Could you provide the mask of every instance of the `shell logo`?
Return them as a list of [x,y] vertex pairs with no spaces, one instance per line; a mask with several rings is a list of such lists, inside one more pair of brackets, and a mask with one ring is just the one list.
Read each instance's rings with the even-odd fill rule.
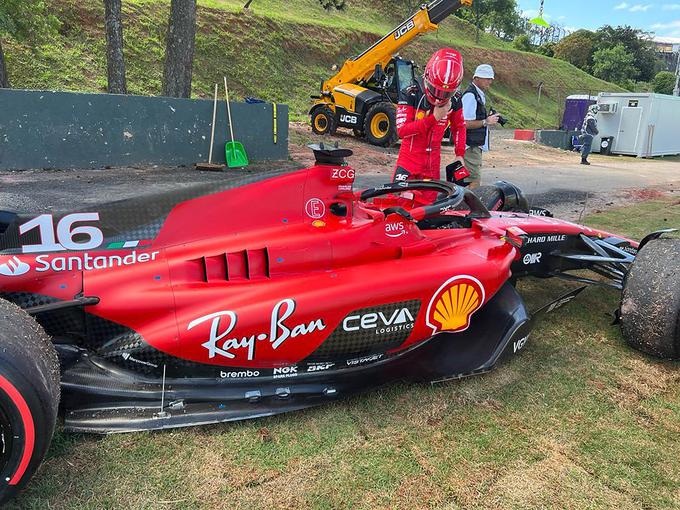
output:
[[423,119],[425,116],[425,112],[421,111],[419,111],[416,115],[416,119],[419,120]]
[[433,335],[443,331],[450,332],[461,332],[466,330],[470,325],[471,316],[481,307],[485,299],[485,290],[480,281],[473,277],[465,275],[450,278],[439,288],[430,301],[427,309],[426,324],[433,329]]

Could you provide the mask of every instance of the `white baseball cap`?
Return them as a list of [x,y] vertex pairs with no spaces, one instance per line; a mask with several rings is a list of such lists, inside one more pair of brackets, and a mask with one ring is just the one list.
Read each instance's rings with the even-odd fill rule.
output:
[[495,74],[493,69],[491,65],[487,64],[480,64],[476,69],[473,77],[477,77],[485,79],[495,79]]

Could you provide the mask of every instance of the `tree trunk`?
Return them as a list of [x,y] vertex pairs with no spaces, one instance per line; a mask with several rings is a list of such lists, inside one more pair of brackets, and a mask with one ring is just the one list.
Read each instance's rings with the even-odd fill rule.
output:
[[2,48],[2,44],[0,40],[0,88],[10,88],[9,78],[7,74],[6,66],[5,65],[4,54]]
[[171,0],[171,13],[167,35],[163,87],[163,95],[171,97],[182,97],[187,98],[191,96],[192,75],[196,26],[196,0]]
[[107,63],[108,85],[108,92],[115,94],[127,94],[125,66],[123,50],[123,33],[121,17],[121,0],[104,0],[105,8],[105,19],[107,46]]

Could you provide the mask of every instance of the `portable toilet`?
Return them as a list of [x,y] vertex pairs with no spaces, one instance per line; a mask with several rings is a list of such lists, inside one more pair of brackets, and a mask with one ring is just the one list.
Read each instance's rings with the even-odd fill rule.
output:
[[598,97],[599,112],[597,117],[599,134],[594,140],[593,147],[596,151],[602,146],[607,147],[607,151],[613,154],[630,155],[640,157],[650,157],[680,154],[680,138],[678,124],[680,117],[680,98],[663,94],[641,93],[601,93]]
[[569,95],[565,101],[565,106],[561,128],[562,130],[571,131],[580,130],[589,107],[597,102],[598,97],[589,95]]

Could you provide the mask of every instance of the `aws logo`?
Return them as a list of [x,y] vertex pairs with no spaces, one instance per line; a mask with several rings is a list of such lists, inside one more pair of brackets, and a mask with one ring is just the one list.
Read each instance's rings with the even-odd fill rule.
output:
[[444,331],[449,332],[459,332],[464,331],[469,327],[471,316],[483,305],[485,298],[485,290],[480,281],[470,276],[462,275],[451,278],[440,287],[431,299],[427,309],[426,323],[432,329],[434,334]]

